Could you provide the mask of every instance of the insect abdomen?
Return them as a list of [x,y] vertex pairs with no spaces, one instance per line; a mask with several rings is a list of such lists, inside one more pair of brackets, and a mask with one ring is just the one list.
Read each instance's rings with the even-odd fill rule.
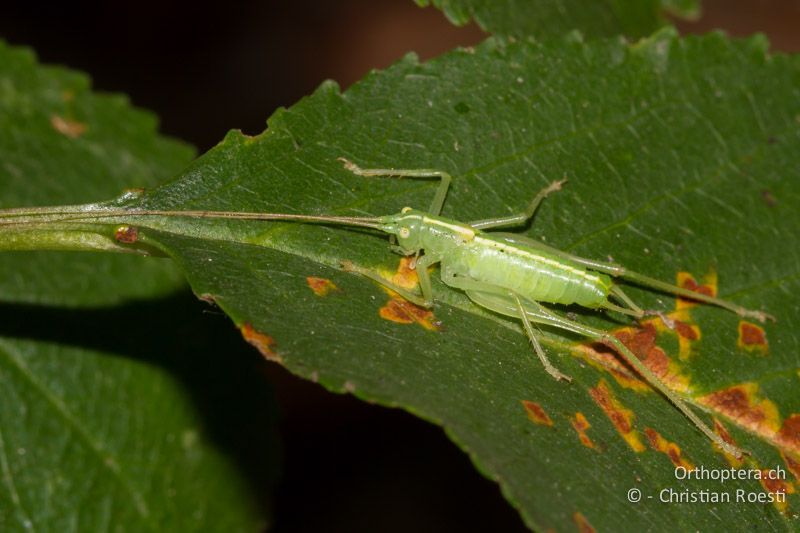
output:
[[605,275],[597,273],[535,249],[501,242],[493,239],[480,238],[471,246],[462,248],[461,261],[467,267],[462,275],[497,286],[507,288],[529,299],[543,302],[565,304],[578,304],[585,307],[598,308],[607,300],[611,285],[610,279]]

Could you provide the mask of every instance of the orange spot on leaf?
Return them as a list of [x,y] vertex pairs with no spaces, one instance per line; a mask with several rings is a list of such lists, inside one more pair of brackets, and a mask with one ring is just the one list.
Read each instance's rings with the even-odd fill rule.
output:
[[137,228],[132,226],[126,225],[121,225],[115,229],[115,240],[121,243],[126,244],[130,244],[135,243],[138,239],[138,232]]
[[73,139],[79,137],[86,132],[87,128],[88,128],[86,124],[80,122],[69,120],[57,115],[52,115],[50,119],[51,126],[57,131],[62,134]]
[[249,323],[245,323],[240,327],[240,331],[244,339],[253,346],[268,360],[279,363],[283,363],[281,356],[274,351],[275,342],[273,338],[257,331]]
[[416,305],[404,299],[398,295],[392,295],[386,305],[380,308],[379,314],[383,319],[403,324],[411,324],[415,323],[430,331],[439,331],[441,323],[435,317],[432,311]]
[[651,428],[645,428],[645,433],[649,443],[652,448],[657,451],[665,454],[676,467],[683,467],[687,470],[692,470],[695,468],[693,464],[683,458],[680,447],[676,444],[667,440],[655,430]]
[[575,512],[573,515],[573,519],[578,529],[579,533],[595,533],[596,530],[593,527],[584,516],[579,512]]
[[553,426],[553,422],[552,420],[541,406],[541,405],[535,402],[527,400],[522,400],[521,402],[526,412],[529,419],[534,423],[547,426]]
[[570,419],[572,425],[577,433],[582,444],[587,447],[591,448],[595,448],[593,441],[587,436],[586,432],[591,426],[585,416],[580,412],[576,412],[574,417]]
[[321,297],[326,295],[333,291],[338,290],[338,288],[332,281],[328,279],[308,276],[306,279],[308,286],[316,295]]
[[633,420],[635,416],[633,412],[622,405],[615,397],[604,380],[601,380],[596,387],[589,389],[590,395],[603,411],[629,446],[636,452],[641,452],[645,450],[645,446],[641,441],[639,434],[633,427]]
[[768,344],[765,332],[763,328],[755,324],[741,320],[738,325],[738,336],[737,345],[739,348],[752,353],[756,352],[762,355],[766,355],[768,351]]
[[[379,315],[384,319],[403,324],[418,324],[427,330],[436,331],[440,330],[441,322],[437,320],[432,311],[416,305],[406,300],[390,289],[383,287],[391,298],[379,311]],[[392,276],[391,280],[393,284],[406,289],[414,289],[418,283],[417,271],[410,267],[412,258],[402,257],[397,270]]]

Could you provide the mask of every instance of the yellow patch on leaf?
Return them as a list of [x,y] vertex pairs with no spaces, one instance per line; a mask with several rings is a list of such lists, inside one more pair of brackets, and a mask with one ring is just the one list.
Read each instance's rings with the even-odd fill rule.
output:
[[683,467],[687,470],[694,470],[695,466],[689,461],[682,457],[682,453],[680,447],[676,444],[667,440],[655,430],[651,428],[645,428],[645,434],[652,449],[665,454],[676,467]]
[[641,452],[646,449],[641,440],[639,432],[634,429],[633,425],[634,413],[622,405],[620,401],[615,397],[605,381],[601,379],[596,387],[589,389],[590,395],[610,420],[620,435],[635,452]]
[[583,445],[589,448],[595,448],[595,445],[586,432],[591,426],[585,416],[580,412],[576,412],[574,417],[569,420],[577,433],[580,440]]
[[273,338],[257,331],[248,323],[244,323],[240,328],[240,332],[245,340],[252,345],[268,360],[279,363],[283,362],[281,356],[274,351],[275,342]]
[[326,295],[333,291],[339,290],[338,288],[332,281],[328,279],[308,276],[306,280],[309,287],[314,293],[316,295],[321,297]]
[[553,421],[541,406],[541,405],[535,402],[527,400],[522,400],[521,402],[526,412],[529,419],[536,424],[553,427]]
[[417,287],[418,283],[418,276],[415,268],[411,268],[414,258],[412,257],[402,257],[397,268],[396,272],[390,274],[391,276],[390,280],[394,284],[405,289],[413,289]]

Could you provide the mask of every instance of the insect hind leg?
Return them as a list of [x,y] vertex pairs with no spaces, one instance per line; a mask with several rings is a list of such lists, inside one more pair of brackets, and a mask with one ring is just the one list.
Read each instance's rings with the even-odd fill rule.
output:
[[368,177],[394,177],[420,179],[431,178],[440,178],[440,184],[433,198],[429,211],[433,215],[438,216],[440,213],[452,180],[451,175],[446,172],[435,169],[387,169],[379,168],[363,169],[354,163],[343,157],[337,159],[344,164],[344,168],[357,175]]
[[[536,302],[526,301],[524,305],[524,310],[530,321],[572,332],[582,336],[608,345],[614,349],[624,361],[630,365],[647,383],[662,394],[702,432],[707,438],[724,451],[738,458],[742,457],[745,452],[734,445],[727,442],[709,428],[690,408],[687,403],[671,390],[641,361],[631,351],[627,346],[610,333],[587,326],[560,316]],[[494,294],[468,291],[470,298],[480,305],[496,312],[509,316],[515,311],[514,305]]]

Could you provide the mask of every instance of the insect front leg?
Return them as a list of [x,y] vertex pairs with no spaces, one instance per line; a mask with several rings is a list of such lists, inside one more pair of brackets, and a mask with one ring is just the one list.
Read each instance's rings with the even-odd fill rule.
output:
[[407,300],[422,307],[429,308],[433,306],[433,299],[430,278],[427,268],[441,260],[441,258],[430,255],[423,255],[416,264],[416,270],[419,280],[421,296],[414,293],[382,277],[378,274],[368,269],[355,265],[349,261],[344,261],[340,264],[345,271],[354,272],[368,278],[397,293]]
[[522,212],[512,216],[486,219],[470,222],[468,224],[475,229],[482,230],[497,228],[520,226],[526,224],[533,216],[542,200],[547,197],[550,193],[560,190],[562,185],[568,180],[555,181],[537,193],[526,209]]
[[[740,459],[744,452],[737,447],[727,442],[709,428],[689,407],[679,396],[672,391],[618,339],[610,333],[590,327],[563,317],[545,308],[536,302],[526,301],[524,307],[527,316],[533,322],[539,323],[575,333],[593,340],[610,346],[649,384],[669,399],[699,430],[724,451]],[[515,309],[508,301],[494,294],[470,291],[468,294],[472,300],[487,308],[499,313],[512,316]]]
[[448,173],[440,170],[432,169],[381,169],[377,168],[369,169],[363,169],[354,163],[343,157],[337,159],[342,162],[345,168],[355,174],[360,176],[371,177],[391,177],[424,178],[440,178],[440,184],[430,206],[429,213],[438,216],[441,212],[452,178]]

